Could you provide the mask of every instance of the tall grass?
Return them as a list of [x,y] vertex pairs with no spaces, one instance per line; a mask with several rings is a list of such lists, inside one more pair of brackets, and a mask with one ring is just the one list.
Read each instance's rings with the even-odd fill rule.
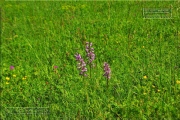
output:
[[[180,119],[179,101],[180,96],[180,87],[179,83],[180,79],[180,58],[179,53],[180,49],[179,28],[179,1],[158,2],[122,1],[108,1],[104,2],[96,1],[81,1],[75,2],[71,1],[51,2],[30,2],[10,1],[4,2],[1,11],[1,40],[1,89],[1,119],[97,119]],[[74,54],[79,53],[85,58],[85,45],[87,41],[92,42],[96,57],[94,61],[95,66],[91,69],[91,80],[89,76],[83,79],[79,74]],[[173,5],[173,19],[143,19],[142,9],[149,7],[165,8]],[[108,91],[106,80],[103,75],[103,62],[109,63],[111,70],[111,78],[108,82]],[[26,106],[35,111],[39,108],[38,114],[28,114]],[[45,114],[42,114],[43,107],[47,108]],[[17,111],[19,109],[18,114],[12,114],[13,110]],[[22,108],[27,111],[23,115]],[[12,71],[9,66],[15,66]]]

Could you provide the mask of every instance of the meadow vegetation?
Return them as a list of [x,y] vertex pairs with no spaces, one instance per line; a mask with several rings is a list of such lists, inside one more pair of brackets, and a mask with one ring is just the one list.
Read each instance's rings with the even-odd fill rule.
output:
[[[0,118],[4,120],[7,119],[33,119],[31,120],[48,119],[53,120],[64,119],[90,120],[119,119],[145,120],[164,119],[173,120],[180,119],[180,23],[180,3],[177,1],[156,2],[152,1],[100,1],[77,1],[62,1],[46,2],[40,1],[38,2],[10,1],[2,3],[1,12],[1,62],[0,66],[1,72],[0,78],[1,82],[0,90],[1,98],[1,111]],[[173,7],[172,11],[173,19],[143,19],[142,8],[166,8]],[[93,53],[96,57],[92,60],[93,65],[88,65],[86,51],[86,42],[91,42],[94,50]],[[39,108],[44,107],[46,112],[44,113],[36,112],[36,114],[27,114],[31,111],[21,113],[17,111],[17,107],[24,107]],[[84,76],[84,71],[81,76],[77,64],[77,53],[81,55],[87,65],[87,69],[83,68],[87,75]],[[110,76],[108,79],[109,70],[110,66]],[[106,61],[108,65],[104,64]]]

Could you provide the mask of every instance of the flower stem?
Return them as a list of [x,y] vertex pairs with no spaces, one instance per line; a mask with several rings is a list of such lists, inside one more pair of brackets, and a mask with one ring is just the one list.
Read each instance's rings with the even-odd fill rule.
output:
[[91,62],[89,66],[90,66],[90,80],[91,78]]
[[107,90],[108,88],[108,77],[107,79]]

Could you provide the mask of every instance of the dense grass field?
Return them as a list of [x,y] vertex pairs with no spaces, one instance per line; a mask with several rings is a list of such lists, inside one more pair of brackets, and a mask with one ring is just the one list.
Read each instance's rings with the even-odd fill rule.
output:
[[[73,119],[82,120],[103,120],[107,119],[144,120],[176,120],[180,119],[180,27],[180,2],[176,1],[157,2],[153,1],[92,1],[80,1],[76,2],[70,1],[42,2],[14,2],[10,1],[1,3],[1,62],[0,67],[1,73],[0,78],[1,110],[0,119],[5,120],[47,120]],[[93,67],[87,66],[87,76],[79,75],[79,71],[77,67],[78,63],[75,58],[75,54],[79,52],[87,64],[87,58],[85,48],[87,42],[91,42],[94,49],[95,58]],[[172,8],[172,19],[144,19],[143,12],[143,8]],[[109,64],[111,71],[111,77],[109,80],[105,78],[103,68],[104,61]],[[109,85],[107,86],[107,80]]]

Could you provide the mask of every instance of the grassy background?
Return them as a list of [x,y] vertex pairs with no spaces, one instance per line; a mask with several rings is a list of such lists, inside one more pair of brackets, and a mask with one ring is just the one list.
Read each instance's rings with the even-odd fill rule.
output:
[[[1,16],[1,75],[1,119],[96,119],[180,119],[180,83],[180,54],[180,33],[179,28],[180,4],[178,1],[160,2],[146,1],[142,2],[136,1],[126,1],[103,2],[96,1],[92,2],[84,1],[72,2],[74,1],[48,2],[11,2],[2,3]],[[74,55],[78,52],[85,58],[85,41],[92,41],[96,56],[94,63],[96,68],[92,69],[92,77],[82,78],[76,68],[77,64]],[[150,7],[155,8],[168,8],[172,6],[173,19],[143,19],[142,9]],[[6,107],[48,107],[49,114],[9,114]],[[109,62],[112,71],[112,75],[109,81],[110,85],[108,90],[106,86],[106,80],[103,76],[103,62]],[[55,72],[52,67],[57,64],[58,68]],[[15,66],[14,70],[8,69],[11,65]],[[8,76],[11,80],[6,80]]]

